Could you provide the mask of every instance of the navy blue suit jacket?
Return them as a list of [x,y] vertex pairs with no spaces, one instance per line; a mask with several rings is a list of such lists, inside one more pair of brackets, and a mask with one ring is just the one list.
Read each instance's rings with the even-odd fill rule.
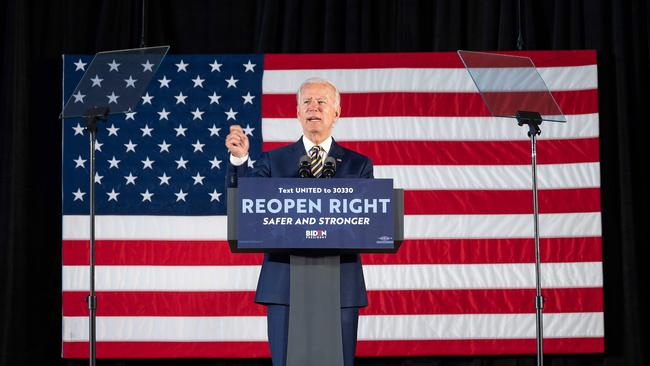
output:
[[[240,166],[229,165],[227,177],[229,187],[236,187],[237,177],[298,177],[298,164],[300,157],[306,154],[302,138],[295,143],[266,152],[256,161],[253,169],[248,168],[246,163]],[[288,254],[265,254],[256,292],[255,302],[265,304],[289,304],[290,270]],[[361,307],[367,305],[367,296],[360,258],[358,254],[342,254],[341,259],[341,307]],[[373,168],[370,159],[358,153],[343,147],[333,141],[328,155],[336,159],[337,167],[335,178],[373,178]]]

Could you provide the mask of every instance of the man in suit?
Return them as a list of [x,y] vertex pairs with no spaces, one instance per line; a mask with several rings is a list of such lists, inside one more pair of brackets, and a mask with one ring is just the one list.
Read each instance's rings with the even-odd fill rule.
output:
[[[257,160],[253,169],[247,168],[249,142],[241,127],[237,125],[231,126],[229,134],[226,138],[226,146],[231,154],[228,175],[228,186],[236,186],[237,177],[249,176],[258,177],[298,177],[299,160],[303,155],[319,158],[320,164],[312,164],[311,170],[314,176],[318,177],[322,171],[322,163],[326,157],[335,157],[337,168],[335,178],[373,178],[373,169],[371,161],[365,156],[343,147],[336,143],[332,137],[332,130],[341,112],[340,95],[336,87],[329,81],[317,78],[305,80],[297,92],[297,117],[302,126],[303,136],[295,143],[266,152]],[[290,301],[289,296],[290,277],[289,254],[265,254],[259,279],[255,302],[267,305],[268,336],[274,365],[285,365],[286,359]],[[359,254],[344,254],[340,260],[340,281],[341,319],[344,365],[353,365],[356,343],[359,308],[367,305],[367,297]]]

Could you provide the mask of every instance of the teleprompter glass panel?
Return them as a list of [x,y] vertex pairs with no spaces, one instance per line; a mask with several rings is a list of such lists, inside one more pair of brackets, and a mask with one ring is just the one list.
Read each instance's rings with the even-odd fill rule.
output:
[[566,122],[566,119],[541,76],[530,58],[511,55],[466,51],[458,51],[458,54],[478,89],[485,103],[493,116],[515,118],[518,111],[535,112],[539,113],[544,121]]
[[109,114],[127,112],[138,103],[142,94],[148,85],[169,49],[169,46],[154,47],[101,52],[95,55],[83,77],[66,103],[61,114],[62,118],[81,117],[89,109],[99,107],[109,107]]

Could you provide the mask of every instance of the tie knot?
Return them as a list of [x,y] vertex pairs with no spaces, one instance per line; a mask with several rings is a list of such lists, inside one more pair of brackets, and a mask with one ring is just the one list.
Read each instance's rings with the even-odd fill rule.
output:
[[310,149],[310,155],[311,157],[315,157],[316,155],[320,153],[320,146],[316,145]]

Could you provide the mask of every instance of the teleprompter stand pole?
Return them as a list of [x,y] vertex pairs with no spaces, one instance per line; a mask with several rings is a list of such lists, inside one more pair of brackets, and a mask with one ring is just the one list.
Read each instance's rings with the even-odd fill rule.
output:
[[536,312],[536,354],[537,366],[543,366],[543,320],[542,313],[544,302],[541,290],[541,281],[539,231],[539,217],[538,200],[537,177],[536,151],[537,135],[541,134],[540,126],[542,122],[542,117],[538,112],[518,111],[516,117],[519,126],[527,125],[529,129],[528,133],[531,143],[532,179],[533,195],[534,236],[535,256],[535,268],[536,290],[535,304]]
[[90,169],[89,173],[90,177],[89,182],[90,222],[89,255],[89,294],[87,298],[87,302],[89,311],[89,362],[90,366],[96,366],[96,319],[97,299],[95,293],[95,183],[95,150],[97,127],[97,123],[101,120],[107,120],[109,111],[108,107],[94,107],[89,109],[84,113],[84,117],[89,134],[90,146],[89,163]]

